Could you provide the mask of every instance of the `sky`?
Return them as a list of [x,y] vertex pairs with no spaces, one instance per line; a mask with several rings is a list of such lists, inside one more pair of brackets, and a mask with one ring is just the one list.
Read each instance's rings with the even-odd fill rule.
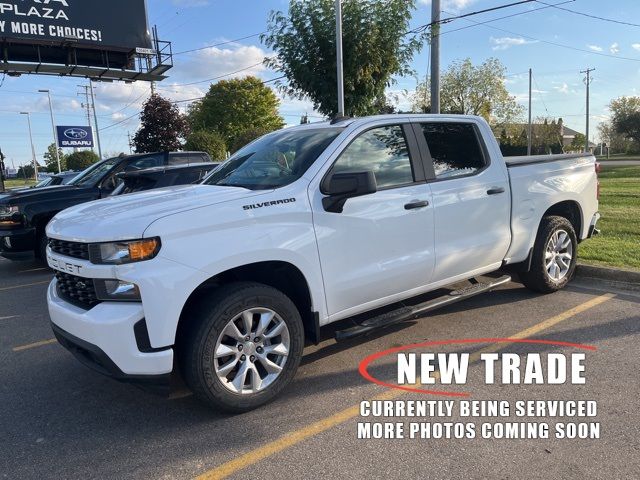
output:
[[[606,2],[599,0],[543,0],[455,20],[442,26],[441,65],[443,69],[456,60],[469,57],[475,65],[491,57],[498,58],[507,68],[506,87],[522,106],[528,103],[528,68],[533,70],[533,117],[563,117],[566,125],[581,132],[585,131],[585,87],[583,69],[594,68],[591,90],[591,139],[597,141],[597,124],[609,118],[607,106],[612,98],[640,94],[640,5],[637,0],[617,0]],[[272,54],[260,41],[257,34],[265,31],[269,13],[273,10],[287,11],[289,0],[147,0],[150,25],[158,25],[160,39],[172,41],[174,53],[214,45],[245,37],[249,38],[190,53],[175,55],[173,69],[168,72],[169,78],[158,84],[158,92],[174,101],[196,98],[207,92],[210,79],[253,66],[241,73],[223,78],[253,74],[267,81],[280,75],[259,64],[263,58]],[[7,167],[29,163],[31,159],[27,118],[18,112],[32,111],[33,135],[37,159],[43,164],[42,156],[53,137],[47,98],[38,89],[51,89],[57,125],[86,125],[86,112],[81,105],[85,98],[78,86],[87,83],[84,79],[27,75],[17,78],[0,76],[0,147],[6,156]],[[96,98],[103,154],[112,155],[129,151],[127,135],[135,132],[139,125],[138,113],[150,92],[150,84],[142,82],[132,83],[97,83]],[[409,109],[409,94],[415,90],[418,79],[424,80],[429,68],[429,50],[427,45],[412,61],[416,76],[398,78],[388,92],[398,98],[398,108]],[[443,18],[511,3],[515,0],[442,0]],[[310,102],[282,97],[280,111],[287,124],[297,124],[302,114],[308,113],[312,120],[318,120]],[[417,0],[411,23],[420,26],[430,21],[430,0]],[[581,15],[560,9],[568,9],[585,14]],[[585,15],[605,17],[613,22]]]

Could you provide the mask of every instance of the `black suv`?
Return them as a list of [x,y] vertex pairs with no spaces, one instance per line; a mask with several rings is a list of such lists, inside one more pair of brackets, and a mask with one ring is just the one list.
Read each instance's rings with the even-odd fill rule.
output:
[[113,192],[112,196],[134,193],[153,189],[198,183],[210,172],[220,164],[209,162],[207,163],[201,163],[184,166],[178,166],[156,167],[144,170],[123,172],[117,176],[123,181]]
[[120,173],[147,169],[151,168],[207,162],[211,162],[209,155],[201,152],[166,152],[114,157],[98,162],[76,177],[69,185],[8,191],[0,194],[0,256],[14,260],[27,258],[34,254],[44,260],[46,256],[47,239],[45,233],[46,225],[57,213],[72,206],[106,197],[112,194],[122,181]]

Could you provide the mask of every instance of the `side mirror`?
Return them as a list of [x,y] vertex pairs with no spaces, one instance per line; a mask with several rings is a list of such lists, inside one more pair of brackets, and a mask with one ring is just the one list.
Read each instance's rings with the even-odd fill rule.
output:
[[349,198],[353,198],[370,194],[377,192],[377,185],[375,175],[373,171],[361,171],[357,172],[346,172],[336,173],[330,176],[323,184],[321,191],[323,194],[327,195],[322,201],[325,211],[335,213],[342,213],[344,205]]

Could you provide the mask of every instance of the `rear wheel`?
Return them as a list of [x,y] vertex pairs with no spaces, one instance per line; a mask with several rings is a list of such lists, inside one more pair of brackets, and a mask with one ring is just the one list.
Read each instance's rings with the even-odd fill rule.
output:
[[221,287],[210,297],[192,309],[191,327],[180,344],[178,353],[182,372],[186,382],[198,397],[215,408],[236,413],[252,410],[270,401],[293,379],[301,358],[304,345],[304,330],[300,314],[291,300],[278,290],[261,284],[241,282]]
[[574,276],[577,257],[577,238],[573,226],[566,218],[557,216],[550,216],[543,218],[534,246],[530,272],[521,272],[520,277],[523,284],[528,288],[537,292],[550,293],[557,291],[565,287]]

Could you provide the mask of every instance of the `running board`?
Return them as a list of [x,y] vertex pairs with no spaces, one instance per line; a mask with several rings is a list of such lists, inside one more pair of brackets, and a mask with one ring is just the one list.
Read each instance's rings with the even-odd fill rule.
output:
[[370,318],[355,326],[342,330],[336,332],[335,337],[337,341],[342,341],[366,334],[372,331],[405,321],[414,319],[434,310],[447,306],[483,293],[491,291],[511,281],[511,277],[507,275],[493,279],[480,281],[474,278],[469,280],[469,285],[460,289],[452,290],[447,294],[413,306],[405,306],[393,311],[389,312]]

